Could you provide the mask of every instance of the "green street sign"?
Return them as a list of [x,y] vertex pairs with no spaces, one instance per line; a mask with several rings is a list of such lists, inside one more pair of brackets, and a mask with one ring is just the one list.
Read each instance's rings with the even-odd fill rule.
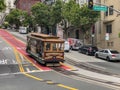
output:
[[102,6],[94,5],[93,8],[94,11],[105,11],[106,13],[107,9],[107,6]]

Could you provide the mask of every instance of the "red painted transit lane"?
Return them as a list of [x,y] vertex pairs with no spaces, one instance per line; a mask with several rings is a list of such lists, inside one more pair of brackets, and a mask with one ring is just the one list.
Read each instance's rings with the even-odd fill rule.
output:
[[[41,65],[35,62],[35,60],[33,58],[29,57],[28,53],[27,55],[25,48],[26,50],[26,46],[25,43],[24,43],[17,39],[11,34],[7,31],[3,29],[0,29],[0,37],[1,37],[5,40],[12,46],[20,53],[26,57],[26,58],[40,69],[45,70],[51,70],[51,68]],[[66,70],[72,70],[72,68],[64,64],[63,63],[60,67]]]

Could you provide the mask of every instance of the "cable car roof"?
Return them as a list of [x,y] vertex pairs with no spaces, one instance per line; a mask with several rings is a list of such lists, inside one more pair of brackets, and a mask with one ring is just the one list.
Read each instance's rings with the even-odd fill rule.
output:
[[36,33],[31,33],[31,36],[42,38],[47,38],[45,39],[49,38],[50,39],[51,38],[58,39],[59,37],[51,35],[44,34]]
[[28,36],[32,38],[36,39],[40,40],[39,39],[43,41],[50,42],[64,42],[64,40],[63,40],[58,37],[51,35],[44,34],[36,33],[30,33]]

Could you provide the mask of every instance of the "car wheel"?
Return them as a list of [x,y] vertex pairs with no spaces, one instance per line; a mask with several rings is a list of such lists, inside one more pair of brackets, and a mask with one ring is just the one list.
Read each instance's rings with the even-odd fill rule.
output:
[[69,50],[66,51],[69,52]]
[[81,50],[79,50],[79,53],[81,53]]
[[98,58],[98,54],[96,54],[95,57]]
[[108,61],[110,61],[110,58],[108,57],[105,59]]

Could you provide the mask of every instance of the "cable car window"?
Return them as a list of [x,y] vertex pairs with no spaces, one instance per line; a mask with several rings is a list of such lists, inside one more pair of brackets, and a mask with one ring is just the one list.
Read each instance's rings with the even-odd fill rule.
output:
[[50,45],[51,45],[48,41],[46,44],[46,51],[49,51],[50,49]]
[[64,50],[64,46],[63,43],[58,43],[58,45],[59,51],[60,51]]
[[33,39],[31,41],[31,45],[36,47],[37,41]]
[[53,43],[52,46],[53,51],[57,51],[57,43]]

